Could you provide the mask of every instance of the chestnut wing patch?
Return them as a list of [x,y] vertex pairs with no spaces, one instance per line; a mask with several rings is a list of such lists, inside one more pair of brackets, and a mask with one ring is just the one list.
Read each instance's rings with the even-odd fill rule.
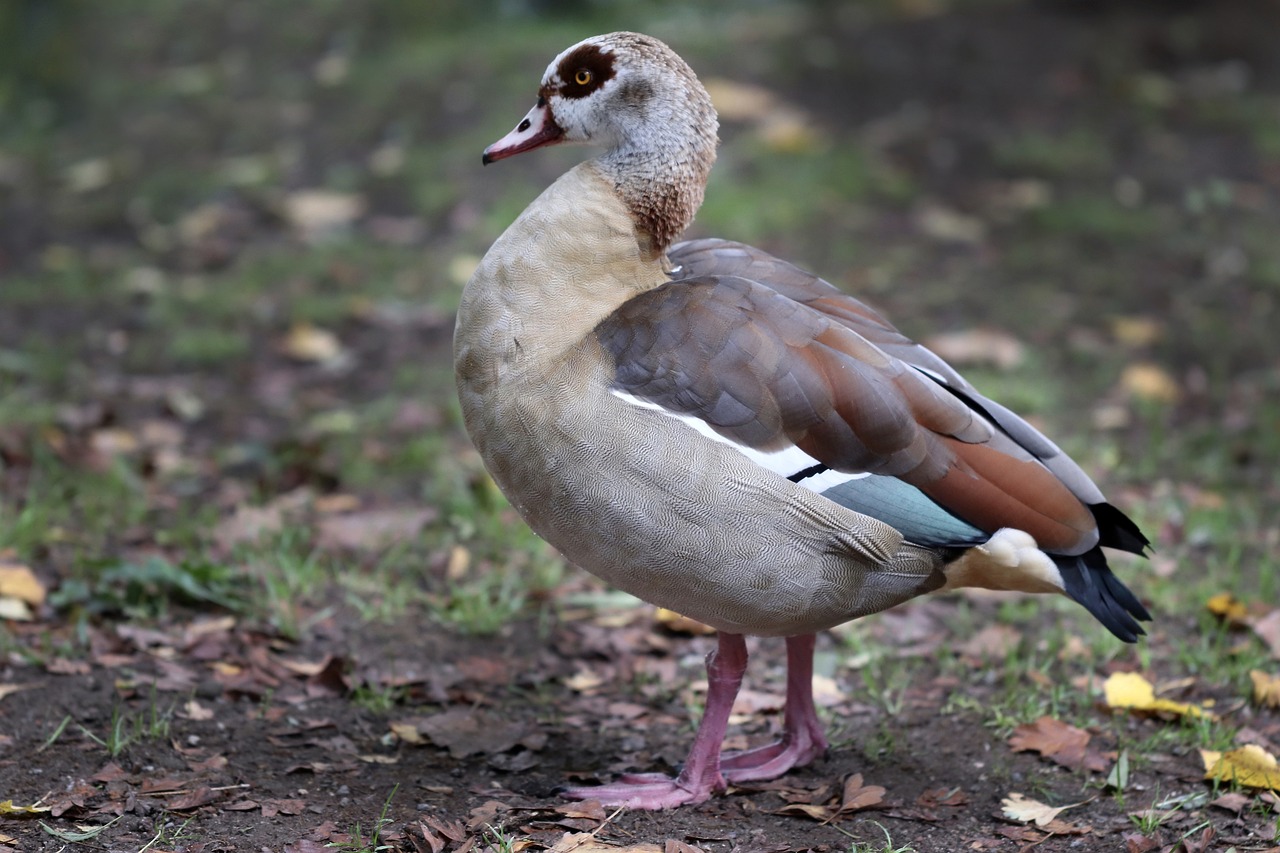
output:
[[714,275],[680,279],[629,300],[596,329],[601,344],[615,358],[617,389],[677,414],[700,418],[720,435],[756,450],[771,451],[794,445],[830,469],[894,476],[915,487],[952,514],[987,532],[1013,525],[1030,533],[1046,548],[1075,554],[1097,544],[1097,530],[1091,513],[1046,467],[992,425],[986,417],[927,375],[892,356],[844,323],[758,282],[734,275]]

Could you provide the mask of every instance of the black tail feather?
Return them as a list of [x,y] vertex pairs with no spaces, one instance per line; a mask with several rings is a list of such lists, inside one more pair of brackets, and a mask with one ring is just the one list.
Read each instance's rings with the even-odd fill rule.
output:
[[1151,614],[1121,580],[1112,573],[1099,546],[1077,556],[1051,555],[1060,570],[1068,595],[1083,606],[1119,639],[1126,642],[1134,642],[1145,633],[1138,621],[1151,621]]
[[1105,502],[1089,505],[1099,530],[1101,546],[1113,548],[1144,556],[1151,543],[1133,521],[1122,512],[1110,504]]

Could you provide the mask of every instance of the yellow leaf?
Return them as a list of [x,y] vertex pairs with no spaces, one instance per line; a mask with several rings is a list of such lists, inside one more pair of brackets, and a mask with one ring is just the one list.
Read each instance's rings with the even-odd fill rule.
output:
[[1243,624],[1248,615],[1248,609],[1245,604],[1234,597],[1231,593],[1223,592],[1210,597],[1206,602],[1206,608],[1215,615],[1232,624]]
[[1152,363],[1135,363],[1124,369],[1120,379],[1120,386],[1131,395],[1138,398],[1163,403],[1175,403],[1181,398],[1181,390],[1177,382],[1164,368]]
[[1156,698],[1152,684],[1138,673],[1115,673],[1109,677],[1104,684],[1105,701],[1109,707],[1151,713],[1167,713],[1179,716],[1202,717],[1213,719],[1216,715],[1199,706]]
[[1250,675],[1253,685],[1253,697],[1255,702],[1265,707],[1274,708],[1280,708],[1280,675],[1271,675],[1259,670],[1251,670]]
[[40,605],[44,603],[46,594],[45,588],[39,581],[29,567],[23,565],[7,564],[0,564],[0,597],[9,597],[16,598],[32,605]]
[[411,744],[420,744],[424,743],[424,738],[418,730],[416,724],[408,722],[390,722],[389,726],[391,730],[401,741]]
[[16,816],[42,814],[50,811],[49,807],[37,805],[27,806],[16,806],[11,799],[0,803],[0,815],[18,815]]
[[1160,321],[1150,317],[1138,316],[1120,316],[1111,318],[1112,333],[1117,340],[1123,344],[1134,347],[1141,347],[1150,345],[1158,341],[1163,336],[1163,331]]
[[761,87],[721,78],[711,78],[703,82],[720,118],[725,121],[763,121],[779,107],[778,99],[771,90]]
[[666,629],[674,633],[692,635],[709,635],[715,633],[715,629],[702,623],[665,608],[658,608],[655,614],[656,621]]
[[1280,768],[1275,757],[1259,746],[1251,744],[1234,750],[1223,752],[1200,750],[1206,771],[1205,780],[1233,781],[1247,787],[1269,789],[1280,792]]
[[287,355],[297,360],[307,362],[330,362],[343,355],[343,349],[338,339],[333,333],[305,322],[294,325],[281,343],[281,349]]

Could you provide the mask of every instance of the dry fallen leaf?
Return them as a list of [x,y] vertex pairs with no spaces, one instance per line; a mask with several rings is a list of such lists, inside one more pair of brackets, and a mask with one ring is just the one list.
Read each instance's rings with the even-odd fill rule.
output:
[[705,86],[722,120],[748,122],[754,126],[762,141],[773,150],[783,152],[800,152],[810,149],[819,142],[820,136],[807,115],[784,102],[770,90],[761,87],[720,78],[712,78],[705,81]]
[[1246,787],[1268,789],[1280,792],[1280,768],[1275,757],[1259,746],[1252,744],[1226,752],[1199,750],[1206,770],[1204,779],[1239,783]]
[[1138,673],[1115,673],[1109,677],[1104,684],[1104,692],[1106,704],[1113,709],[1125,709],[1142,713],[1166,713],[1178,716],[1201,717],[1215,719],[1216,715],[1200,706],[1163,699],[1156,698],[1153,685]]
[[1022,642],[1023,634],[1012,626],[1003,624],[992,624],[986,626],[963,642],[958,649],[962,656],[979,662],[988,661],[1002,661]]
[[1129,365],[1123,372],[1120,378],[1120,386],[1133,397],[1160,403],[1176,403],[1183,393],[1176,380],[1162,367],[1153,363],[1142,362]]
[[702,623],[665,608],[657,608],[655,614],[655,621],[665,629],[673,633],[696,636],[704,636],[714,634],[716,630]]
[[917,225],[924,234],[942,241],[960,243],[980,243],[985,237],[987,232],[985,223],[981,219],[955,210],[936,203],[928,203],[916,214]]
[[38,686],[37,683],[20,684],[12,683],[0,683],[0,700],[12,694]]
[[1206,602],[1206,608],[1212,613],[1230,624],[1244,626],[1249,614],[1247,606],[1230,593],[1224,592],[1212,596]]
[[1250,625],[1255,634],[1267,644],[1273,658],[1280,659],[1280,609],[1275,609],[1265,616],[1253,620]]
[[417,724],[413,722],[400,722],[394,721],[389,723],[389,727],[394,735],[400,740],[406,743],[416,745],[425,743],[425,739],[418,730]]
[[880,786],[863,784],[863,776],[859,774],[853,774],[845,781],[840,805],[837,814],[845,814],[874,807],[883,803],[886,789]]
[[0,802],[0,815],[9,816],[23,816],[28,815],[43,814],[50,811],[49,807],[39,805],[23,806],[15,806],[12,799]]
[[1144,347],[1155,343],[1163,336],[1164,330],[1161,322],[1155,318],[1140,316],[1119,316],[1111,318],[1111,331],[1116,340],[1123,344],[1133,347]]
[[1253,685],[1253,699],[1260,705],[1270,708],[1280,708],[1280,675],[1271,675],[1259,670],[1251,670],[1250,675]]
[[1043,716],[1034,722],[1018,726],[1008,741],[1015,752],[1034,751],[1062,766],[1074,769],[1084,768],[1096,772],[1105,771],[1109,762],[1100,752],[1087,750],[1092,735],[1086,731],[1062,722],[1050,716]]
[[597,689],[605,683],[605,679],[595,672],[585,669],[581,669],[573,675],[563,679],[563,684],[576,693],[588,693]]
[[333,362],[344,356],[344,350],[335,334],[305,321],[294,325],[281,342],[280,349],[286,355],[299,361],[315,363]]
[[319,521],[317,535],[317,545],[327,550],[375,550],[414,539],[428,523],[434,520],[436,513],[433,509],[405,508],[390,508],[326,516]]
[[422,718],[417,724],[418,730],[438,746],[446,748],[454,758],[461,759],[473,754],[495,754],[507,751],[519,743],[526,736],[528,728],[526,724],[483,711],[460,707]]
[[664,853],[663,847],[650,843],[641,843],[625,847],[619,847],[602,841],[591,833],[567,833],[549,849],[547,853]]
[[205,721],[214,718],[214,711],[200,704],[195,698],[189,700],[183,705],[183,709],[179,714],[182,718],[197,721]]
[[38,606],[44,603],[46,595],[46,589],[30,568],[24,565],[5,563],[0,563],[0,597],[15,598],[28,604]]
[[331,236],[346,229],[364,212],[365,202],[362,196],[323,190],[305,190],[292,193],[284,199],[284,217],[303,239],[312,242]]
[[1008,332],[997,329],[982,327],[972,329],[934,335],[924,341],[925,346],[947,361],[960,366],[977,365],[990,365],[1002,370],[1009,370],[1019,365],[1025,357],[1025,347],[1020,341]]
[[1059,807],[1052,807],[1038,801],[1031,799],[1020,793],[1012,792],[1002,800],[1002,812],[1009,819],[1026,823],[1034,823],[1039,827],[1044,827],[1054,821],[1061,812],[1083,805],[1083,802]]

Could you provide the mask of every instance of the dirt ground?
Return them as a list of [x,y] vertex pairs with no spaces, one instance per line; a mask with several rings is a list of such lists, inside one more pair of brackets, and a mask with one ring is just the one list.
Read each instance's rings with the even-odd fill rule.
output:
[[[1276,850],[1280,800],[1256,787],[1207,782],[1198,746],[1280,745],[1280,715],[1214,680],[1214,663],[1191,657],[1189,637],[1200,637],[1243,675],[1246,660],[1271,660],[1260,625],[1274,601],[1219,628],[1200,611],[1162,612],[1140,651],[1118,650],[1065,608],[973,595],[916,602],[819,641],[819,694],[833,747],[823,762],[673,813],[617,812],[557,799],[557,786],[608,780],[623,771],[678,769],[705,691],[701,663],[715,639],[624,601],[573,571],[489,635],[450,628],[421,603],[372,619],[331,576],[295,593],[287,629],[244,602],[196,592],[138,617],[169,580],[123,574],[107,606],[70,586],[74,527],[31,547],[0,548],[0,567],[26,565],[61,598],[5,625],[0,666],[0,849],[300,853],[325,849],[508,853],[623,848],[759,853],[790,851]],[[1040,183],[1000,184],[1025,194],[1095,184],[1125,200],[1140,191],[1181,203],[1215,180],[1237,182],[1242,216],[1217,223],[1247,244],[1280,214],[1280,97],[1279,5],[1241,4],[956,3],[904,2],[883,19],[816,5],[805,26],[849,52],[840,62],[805,55],[804,33],[775,40],[771,68],[791,70],[763,82],[810,116],[866,134],[929,201],[896,206],[887,187],[842,222],[883,252],[884,267],[849,274],[891,312],[970,327],[978,318],[1074,356],[1046,356],[1047,374],[1075,369],[1071,359],[1095,345],[1087,327],[1100,310],[1157,315],[1175,340],[1158,354],[1178,378],[1201,376],[1194,348],[1175,345],[1204,333],[1224,342],[1203,383],[1275,364],[1273,279],[1242,284],[1223,255],[1219,280],[1169,249],[1191,239],[1183,220],[1110,219],[1086,206],[1042,209],[1040,227],[1080,228],[1075,255],[1045,262],[1080,292],[1070,306],[1058,299],[1059,282],[1034,280],[1043,326],[975,282],[1016,280],[1019,245],[971,236],[976,223],[1031,201],[989,196],[1015,165],[1037,162],[1048,174]],[[0,478],[7,495],[28,495],[45,455],[74,470],[103,471],[103,436],[145,432],[158,412],[181,408],[168,387],[193,387],[219,411],[190,426],[186,449],[200,473],[166,481],[161,451],[136,453],[147,509],[103,539],[112,556],[175,558],[189,540],[157,537],[157,520],[202,503],[217,555],[245,574],[228,586],[257,595],[257,565],[221,541],[242,503],[316,519],[316,546],[373,578],[381,553],[323,523],[345,511],[336,496],[422,526],[457,512],[398,481],[381,484],[311,436],[313,410],[263,401],[345,401],[357,409],[396,384],[401,364],[448,371],[448,310],[391,320],[364,309],[335,323],[360,370],[327,372],[256,337],[236,360],[206,365],[111,360],[112,336],[85,334],[83,360],[48,383],[47,394],[76,393],[54,439],[43,427],[0,425]],[[50,263],[50,246],[80,246],[100,264],[137,249],[118,216],[100,221],[67,200],[12,192],[1,199],[0,275],[15,276]],[[99,324],[138,329],[141,285],[120,302],[0,301],[0,349],[32,350]],[[161,269],[219,271],[284,238],[288,223],[223,198],[218,220],[189,254],[157,250]],[[1119,714],[1102,707],[1098,686],[1109,674],[1155,667],[1167,660],[1165,696],[1216,702],[1231,731],[1170,713]],[[758,640],[729,747],[766,743],[781,727],[782,643]],[[1155,518],[1160,571],[1205,549],[1160,509],[1170,500],[1145,470],[1107,486]],[[433,432],[441,456],[462,460],[461,490],[485,490],[446,401],[400,409],[390,421]],[[755,225],[768,247],[839,269],[853,250],[803,227],[781,236],[770,221]],[[1268,459],[1248,442],[1252,423],[1233,435],[1233,472],[1202,491],[1239,485],[1279,500]],[[1018,734],[1041,718],[1071,718],[1089,745],[1066,757],[1042,746],[1016,751]],[[1051,155],[994,145],[1013,123],[1029,118],[1049,140],[1104,129]],[[428,546],[419,556],[428,598],[466,569],[456,548]],[[366,219],[385,231],[402,223],[415,200],[390,185],[370,194]],[[1246,573],[1270,572],[1274,517],[1239,535]],[[1116,437],[1112,455],[1139,457],[1159,436],[1134,401],[1133,428]],[[481,231],[484,214],[468,201],[428,222],[431,235]],[[1190,394],[1177,416],[1219,430],[1217,397]],[[1011,794],[1066,808],[1038,823],[1005,812]],[[1139,57],[1146,76],[1108,78],[1107,56]],[[895,263],[910,284],[933,277],[949,286],[915,295],[898,291]],[[1231,393],[1274,397],[1274,376],[1251,377]],[[249,438],[276,454],[267,463],[229,453]],[[1123,562],[1121,572],[1141,592],[1152,563]],[[753,179],[736,148],[722,162],[734,182]],[[502,94],[506,105],[533,91],[541,65],[531,62],[525,90]],[[345,286],[346,267],[336,261],[317,277]],[[494,531],[518,528],[510,509],[497,509]],[[407,251],[447,251],[410,232]],[[1067,422],[1081,432],[1101,422],[1096,412]],[[1115,776],[1121,755],[1134,757],[1133,771]],[[1080,367],[1082,389],[1104,382]],[[804,75],[836,63],[842,73]]]

